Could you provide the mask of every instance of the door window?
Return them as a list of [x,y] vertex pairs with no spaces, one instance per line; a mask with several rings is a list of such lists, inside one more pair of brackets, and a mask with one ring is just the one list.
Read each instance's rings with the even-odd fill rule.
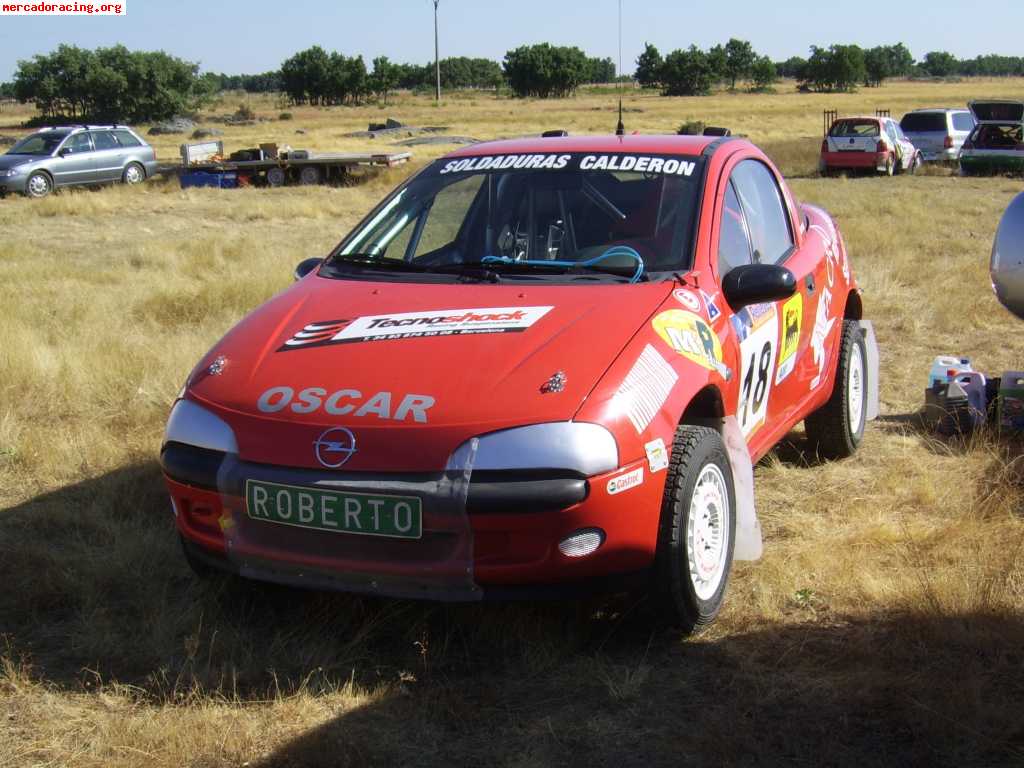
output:
[[742,208],[732,182],[728,181],[726,190],[720,224],[718,259],[718,271],[720,279],[735,267],[752,263],[752,249]]
[[794,244],[787,209],[774,176],[763,163],[755,160],[745,160],[738,164],[731,175],[748,227],[754,263],[779,263],[789,256]]
[[72,154],[79,154],[92,151],[92,146],[88,133],[79,133],[70,137],[64,145],[64,149],[68,149]]
[[118,149],[119,147],[111,133],[106,131],[99,132],[94,132],[91,134],[96,151],[114,149]]

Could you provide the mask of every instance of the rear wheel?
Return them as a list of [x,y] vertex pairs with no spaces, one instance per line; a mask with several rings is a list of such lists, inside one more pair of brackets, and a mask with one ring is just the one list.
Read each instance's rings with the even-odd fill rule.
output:
[[303,166],[299,173],[299,180],[301,185],[315,185],[320,183],[321,179],[321,173],[319,168],[315,166]]
[[657,591],[662,605],[672,622],[690,632],[712,622],[721,609],[732,564],[735,535],[735,497],[731,469],[721,436],[712,428],[684,425],[677,429],[672,449],[662,506],[657,559]]
[[866,348],[859,324],[852,320],[844,320],[834,380],[833,392],[829,400],[816,411],[805,418],[806,435],[822,459],[841,459],[854,455],[863,437],[865,422],[867,398],[867,381]]
[[127,165],[123,172],[122,180],[126,184],[132,185],[142,183],[146,178],[146,174],[145,170],[140,164],[132,162]]
[[913,175],[917,173],[922,164],[922,159],[920,153],[915,153],[910,165],[909,172]]
[[286,174],[283,168],[277,167],[268,169],[265,176],[268,186],[273,187],[279,187],[284,185],[286,180]]
[[53,189],[53,182],[50,176],[46,173],[42,171],[38,171],[31,174],[26,181],[26,195],[33,198],[41,198],[45,197],[51,193]]
[[884,172],[886,176],[891,176],[895,175],[896,163],[893,156],[890,152],[886,159],[885,168]]

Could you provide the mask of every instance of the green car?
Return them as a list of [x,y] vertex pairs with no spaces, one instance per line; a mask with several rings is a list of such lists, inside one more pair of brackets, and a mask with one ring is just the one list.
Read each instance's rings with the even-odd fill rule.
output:
[[971,101],[969,106],[977,124],[974,130],[964,144],[960,154],[961,175],[979,175],[1024,174],[1024,101],[994,100],[989,101]]

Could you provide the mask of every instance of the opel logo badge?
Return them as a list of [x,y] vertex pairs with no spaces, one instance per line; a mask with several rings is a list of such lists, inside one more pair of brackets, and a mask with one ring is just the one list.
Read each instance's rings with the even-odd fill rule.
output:
[[319,463],[326,468],[333,469],[339,468],[347,462],[356,451],[356,440],[354,435],[349,429],[342,427],[334,427],[323,432],[313,444],[316,457]]

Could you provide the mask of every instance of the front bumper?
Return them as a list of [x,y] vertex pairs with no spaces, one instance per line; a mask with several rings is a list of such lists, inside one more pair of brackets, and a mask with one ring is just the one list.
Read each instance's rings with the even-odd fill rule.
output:
[[[244,541],[230,537],[241,526],[282,528],[271,523],[252,521],[246,514],[243,488],[245,478],[297,486],[312,486],[325,480],[366,482],[381,488],[407,488],[425,479],[411,473],[347,473],[251,464],[216,452],[168,443],[161,457],[178,529],[191,552],[207,564],[259,580],[326,589],[443,600],[472,600],[487,596],[534,596],[538,591],[562,594],[625,585],[622,574],[643,574],[653,565],[664,473],[651,476],[640,461],[611,472],[583,479],[572,475],[484,472],[472,474],[465,506],[467,525],[431,524],[428,511],[424,512],[423,537],[416,540],[384,539],[336,532],[281,531],[281,535]],[[558,543],[569,534],[587,528],[599,528],[604,534],[604,544],[586,557],[568,557],[559,550]],[[645,481],[617,494],[610,491],[609,480],[642,467]],[[441,589],[423,582],[422,574],[471,570],[463,582],[449,579]],[[234,464],[225,472],[224,460]]]
[[19,194],[25,194],[27,186],[28,173],[22,173],[15,176],[0,176],[0,196],[14,193]]

